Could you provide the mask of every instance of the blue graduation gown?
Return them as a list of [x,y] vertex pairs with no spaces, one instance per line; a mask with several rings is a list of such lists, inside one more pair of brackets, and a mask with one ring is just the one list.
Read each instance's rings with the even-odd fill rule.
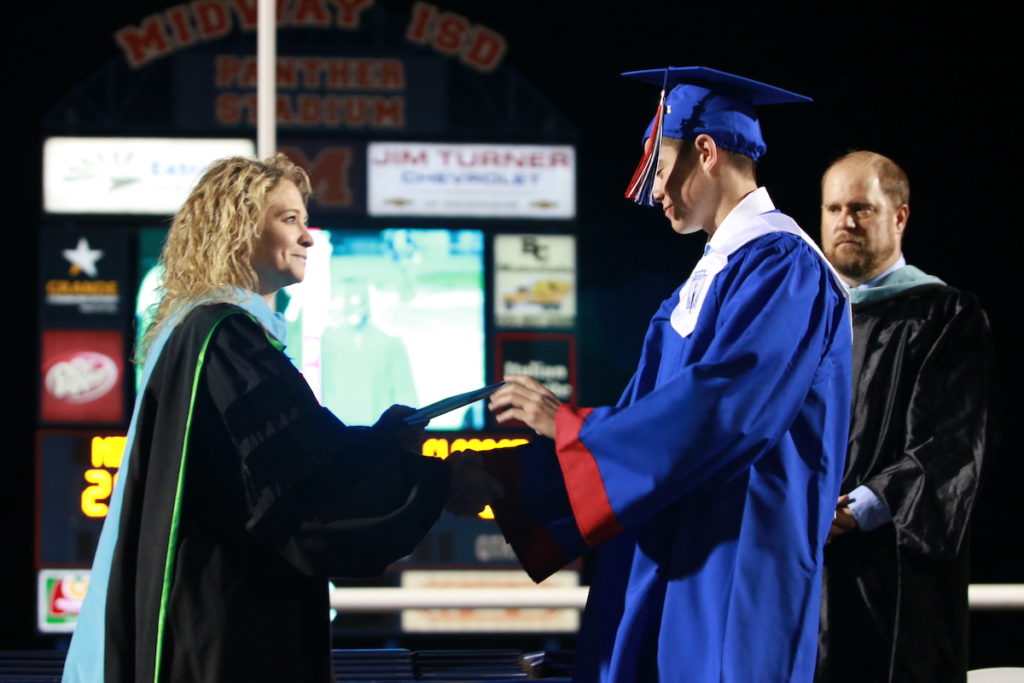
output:
[[848,433],[851,350],[849,309],[844,288],[816,248],[787,216],[774,212],[765,194],[753,199],[743,218],[710,246],[687,282],[664,302],[650,324],[637,370],[617,406],[574,410],[562,405],[556,419],[556,459],[539,447],[497,457],[491,469],[507,480],[512,492],[495,507],[497,518],[528,572],[538,581],[589,549],[601,545],[581,634],[576,679],[582,681],[810,681],[814,671],[823,547],[838,495]]

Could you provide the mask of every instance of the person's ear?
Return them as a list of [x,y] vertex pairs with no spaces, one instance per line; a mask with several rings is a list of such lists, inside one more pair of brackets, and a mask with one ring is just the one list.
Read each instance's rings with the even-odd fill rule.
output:
[[897,208],[895,212],[896,224],[896,230],[898,234],[902,236],[909,218],[909,207],[906,203]]
[[703,133],[694,138],[694,148],[698,156],[698,162],[705,172],[709,173],[718,166],[722,156],[715,142],[711,136]]

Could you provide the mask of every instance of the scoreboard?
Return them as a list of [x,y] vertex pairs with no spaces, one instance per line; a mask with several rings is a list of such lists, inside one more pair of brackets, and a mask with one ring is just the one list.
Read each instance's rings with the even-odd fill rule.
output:
[[[575,154],[571,146],[367,143],[367,192],[373,191],[372,211],[361,217],[321,211],[322,228],[313,228],[305,281],[280,291],[276,304],[288,327],[286,352],[321,403],[349,424],[371,424],[391,403],[420,406],[497,381],[505,374],[532,374],[566,403],[576,401],[576,237],[567,233],[575,208]],[[127,209],[96,193],[70,195],[66,173],[51,158],[46,196],[79,202],[45,206],[52,219],[42,225],[38,290],[40,355],[36,447],[35,565],[38,571],[39,630],[69,633],[88,584],[88,571],[115,488],[140,370],[133,351],[158,299],[162,274],[159,259],[167,224],[136,207]],[[470,581],[472,585],[509,584],[496,570],[518,570],[518,562],[487,510],[474,520],[444,515],[411,555],[394,564],[384,582],[433,586]],[[523,432],[493,423],[480,402],[433,419],[420,447],[423,456],[445,458],[453,452],[513,447],[529,442]],[[189,184],[141,176],[134,186],[153,190],[152,206],[166,212]],[[67,140],[47,148],[52,155],[64,149],[70,169],[79,157],[99,157],[108,140]],[[164,168],[165,147],[127,138],[109,143],[151,160],[146,169]],[[476,578],[452,579],[446,572],[476,572]],[[445,623],[472,625],[450,616]],[[178,164],[199,171],[202,163]],[[469,197],[466,183],[479,185]],[[454,183],[461,190],[440,192]]]

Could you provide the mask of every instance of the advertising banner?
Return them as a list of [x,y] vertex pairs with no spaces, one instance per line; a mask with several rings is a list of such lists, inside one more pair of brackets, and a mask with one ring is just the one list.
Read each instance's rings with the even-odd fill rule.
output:
[[575,237],[570,235],[498,234],[494,239],[494,303],[493,308],[495,325],[500,328],[570,328],[575,325],[576,307],[576,260]]
[[51,570],[39,571],[37,582],[37,626],[39,631],[45,633],[72,633],[77,622],[83,600],[89,584],[90,572],[86,570]]
[[255,145],[251,139],[129,138],[125,137],[90,138],[82,137],[50,137],[44,142],[43,165],[44,210],[51,214],[95,214],[172,215],[177,212],[200,175],[213,160],[231,156],[255,154]]
[[125,339],[121,330],[75,330],[49,329],[42,332],[40,376],[40,419],[46,424],[109,424],[122,422],[125,417],[124,369],[125,361]]
[[368,214],[375,216],[423,216],[567,219],[575,218],[575,149],[569,145],[524,145],[456,144],[377,142],[367,146]]
[[[463,609],[410,609],[402,611],[402,630],[406,632],[576,632],[579,627],[579,610],[574,608],[510,608]],[[418,589],[476,589],[505,590],[518,588],[531,589],[575,588],[580,584],[578,572],[564,569],[537,585],[521,570],[448,571],[405,571],[402,575],[401,587],[412,591]]]
[[87,229],[45,229],[42,234],[40,251],[41,323],[45,327],[106,328],[121,328],[131,305],[130,296],[127,305],[124,296],[129,285],[131,237],[127,233],[119,230]]
[[539,381],[563,402],[575,405],[577,399],[576,384],[576,357],[575,336],[570,334],[530,333],[499,333],[496,337],[494,357],[496,365],[495,377],[500,378],[510,374],[528,375]]

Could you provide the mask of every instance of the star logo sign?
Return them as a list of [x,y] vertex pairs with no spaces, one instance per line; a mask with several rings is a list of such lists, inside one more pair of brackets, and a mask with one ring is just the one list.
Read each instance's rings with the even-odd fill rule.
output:
[[63,257],[71,263],[69,270],[69,275],[76,276],[81,273],[85,273],[89,277],[95,278],[98,273],[96,266],[96,262],[102,258],[104,254],[103,250],[91,249],[86,238],[82,236],[79,240],[75,249],[66,249],[62,251]]

